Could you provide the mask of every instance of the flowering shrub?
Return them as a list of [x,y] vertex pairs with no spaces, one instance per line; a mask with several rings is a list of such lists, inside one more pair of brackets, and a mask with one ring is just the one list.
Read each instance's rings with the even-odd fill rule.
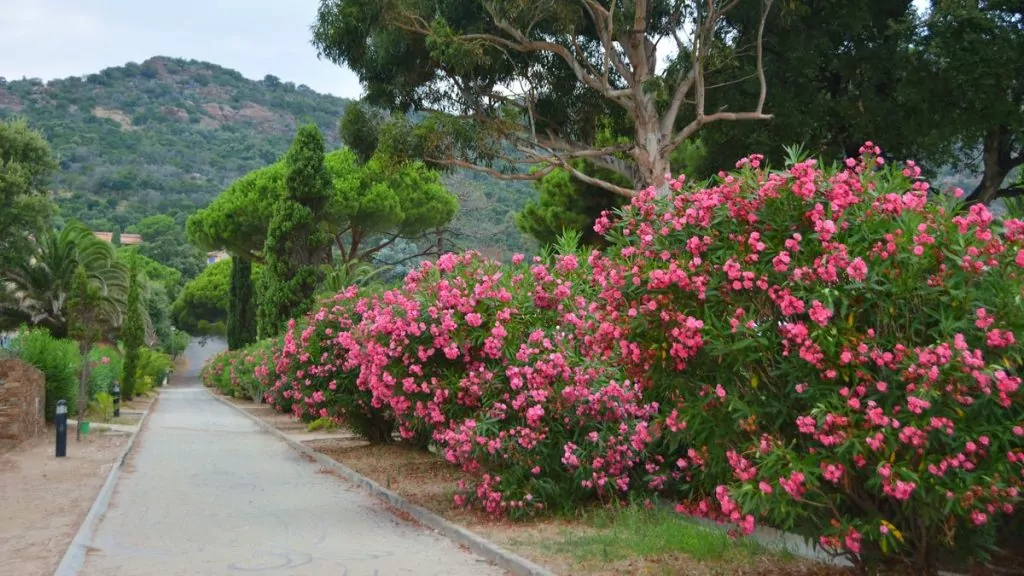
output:
[[490,512],[518,514],[557,506],[568,509],[581,500],[626,492],[640,477],[648,434],[646,421],[658,408],[644,403],[640,392],[615,365],[592,362],[575,335],[592,305],[586,298],[590,271],[579,255],[566,248],[549,262],[540,258],[529,264],[518,258],[508,267],[473,253],[449,254],[410,273],[400,288],[363,296],[351,287],[308,317],[306,327],[292,321],[276,365],[281,378],[273,389],[291,404],[290,411],[307,421],[330,417],[374,442],[392,441],[392,434],[421,447],[433,441],[450,461],[468,473],[457,500],[477,502]]
[[933,568],[940,555],[978,556],[993,539],[1000,519],[1016,510],[1024,469],[1024,407],[1018,371],[1024,315],[1021,305],[1024,222],[1009,219],[1000,227],[983,205],[958,212],[952,197],[931,197],[913,162],[897,169],[885,166],[877,148],[870,144],[839,168],[822,168],[812,160],[796,162],[785,172],[766,171],[757,155],[743,160],[711,188],[686,187],[682,178],[671,183],[676,194],[659,200],[651,190],[642,193],[614,221],[605,217],[597,225],[613,241],[612,251],[593,260],[608,323],[625,323],[620,341],[596,344],[628,351],[623,360],[650,377],[647,396],[662,403],[657,451],[673,464],[670,470],[683,510],[733,521],[749,532],[757,519],[805,534],[863,566],[877,563],[883,555],[896,554],[921,567]]
[[930,571],[940,558],[981,555],[1019,503],[1024,466],[1024,412],[1019,369],[1024,312],[1021,307],[1024,221],[997,222],[982,205],[960,210],[951,197],[931,196],[914,163],[889,168],[870,143],[860,157],[833,168],[795,159],[786,171],[772,172],[754,155],[704,189],[673,179],[667,198],[646,189],[616,215],[604,215],[595,228],[610,240],[605,253],[579,254],[569,242],[544,257],[502,265],[473,253],[449,254],[412,271],[401,287],[373,294],[348,288],[307,318],[292,323],[273,359],[256,370],[271,385],[267,401],[308,421],[330,418],[379,443],[399,439],[421,446],[431,443],[466,473],[456,500],[505,515],[572,508],[587,500],[655,491],[678,499],[680,511],[730,522],[749,533],[758,521],[799,532],[866,569],[893,556]]
[[369,304],[366,298],[357,299],[358,289],[351,287],[322,304],[321,308],[301,323],[291,320],[284,336],[282,348],[275,357],[275,367],[278,378],[270,393],[276,398],[272,403],[278,410],[290,412],[307,422],[323,419],[346,424],[354,432],[375,443],[386,443],[392,440],[394,420],[381,404],[374,405],[371,392],[356,383],[361,362],[364,356],[352,328]]
[[202,368],[200,377],[205,386],[216,388],[225,395],[240,398],[248,398],[256,402],[263,401],[274,379],[267,370],[267,365],[273,365],[273,361],[276,341],[268,339],[256,343],[242,350],[224,351],[211,358]]

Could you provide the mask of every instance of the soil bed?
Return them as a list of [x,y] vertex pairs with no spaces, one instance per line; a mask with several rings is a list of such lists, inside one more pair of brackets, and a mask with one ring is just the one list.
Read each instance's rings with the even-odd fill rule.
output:
[[94,432],[86,435],[80,443],[74,439],[74,430],[69,430],[66,458],[55,458],[55,431],[51,424],[46,433],[0,456],[0,497],[3,513],[0,517],[0,557],[7,561],[0,563],[0,576],[51,576],[91,507],[111,468],[130,438],[129,434]]

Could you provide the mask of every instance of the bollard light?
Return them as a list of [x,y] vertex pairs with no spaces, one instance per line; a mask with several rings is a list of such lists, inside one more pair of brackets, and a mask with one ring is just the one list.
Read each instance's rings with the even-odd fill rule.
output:
[[57,401],[55,416],[56,440],[56,457],[66,457],[67,435],[67,401],[62,399]]
[[113,415],[115,418],[120,416],[121,389],[119,383],[115,380],[112,385],[111,392],[113,397],[114,409]]

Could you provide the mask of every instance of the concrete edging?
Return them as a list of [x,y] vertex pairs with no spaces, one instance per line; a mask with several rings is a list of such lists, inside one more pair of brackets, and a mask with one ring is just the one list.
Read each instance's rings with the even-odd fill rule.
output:
[[262,431],[273,433],[294,449],[308,456],[323,466],[335,471],[349,481],[369,491],[371,495],[386,502],[395,508],[409,515],[419,522],[455,542],[465,546],[481,557],[518,576],[556,576],[553,572],[527,559],[513,553],[464,528],[453,523],[432,512],[409,502],[399,495],[331,458],[291,438],[287,434],[268,424],[239,406],[204,388],[216,400],[240,412],[258,424]]
[[127,458],[134,446],[148,419],[149,415],[159,401],[159,392],[147,411],[143,411],[137,430],[133,432],[127,444],[115,462],[89,511],[55,571],[53,576],[76,576],[83,566],[92,535],[102,516],[106,513],[115,487]]

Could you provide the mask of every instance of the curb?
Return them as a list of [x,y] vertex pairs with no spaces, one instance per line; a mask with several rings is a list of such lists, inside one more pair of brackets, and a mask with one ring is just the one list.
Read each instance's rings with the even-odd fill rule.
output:
[[493,563],[500,568],[519,576],[556,576],[553,572],[505,549],[468,530],[449,521],[436,514],[409,502],[399,495],[329,457],[322,454],[299,442],[240,407],[204,388],[216,400],[240,412],[247,417],[257,423],[262,431],[274,434],[296,450],[308,456],[321,465],[335,471],[349,481],[370,492],[372,496],[386,502],[390,505],[451,540],[468,548],[481,557]]
[[144,411],[137,430],[133,433],[124,449],[115,462],[87,515],[65,553],[53,576],[75,576],[83,566],[93,533],[101,518],[107,511],[113,492],[125,462],[134,446],[148,419],[149,414],[154,410],[159,400],[159,393],[148,410]]

